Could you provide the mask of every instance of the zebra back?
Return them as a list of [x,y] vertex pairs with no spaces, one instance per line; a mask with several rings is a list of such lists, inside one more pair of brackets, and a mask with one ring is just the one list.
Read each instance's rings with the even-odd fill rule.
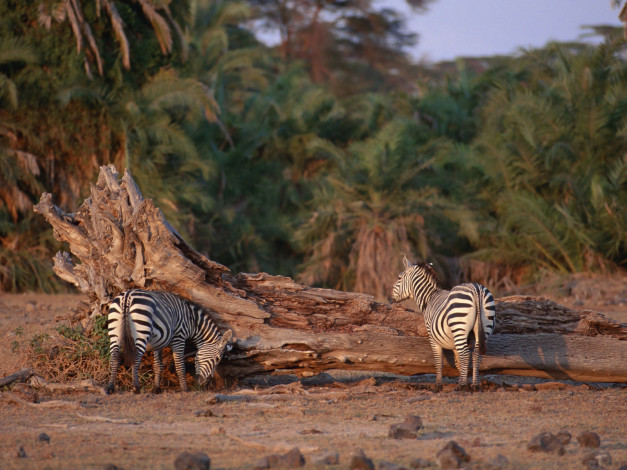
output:
[[120,346],[124,350],[126,361],[138,361],[148,349],[160,351],[167,346],[172,346],[172,350],[181,360],[175,360],[179,377],[184,380],[184,370],[183,361],[185,341],[190,339],[197,347],[196,362],[197,376],[206,381],[213,373],[224,352],[225,347],[232,335],[229,329],[223,336],[206,312],[197,304],[167,292],[151,291],[133,289],[118,295],[110,305],[108,318],[111,354],[117,358],[117,350]]

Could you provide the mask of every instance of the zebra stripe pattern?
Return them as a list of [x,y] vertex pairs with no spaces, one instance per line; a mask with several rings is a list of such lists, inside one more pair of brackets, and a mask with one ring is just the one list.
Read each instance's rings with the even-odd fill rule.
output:
[[412,265],[404,255],[403,261],[405,268],[393,286],[390,301],[397,302],[410,298],[414,299],[423,314],[435,360],[436,376],[436,389],[442,389],[442,349],[454,350],[456,366],[460,373],[458,388],[467,388],[470,351],[469,345],[474,339],[473,356],[473,388],[479,389],[478,371],[482,354],[485,354],[487,337],[493,333],[495,328],[495,304],[493,296],[486,287],[476,283],[467,283],[456,286],[450,291],[439,289],[435,273],[431,265],[424,263]]
[[167,346],[171,347],[181,390],[188,391],[185,376],[184,353],[186,340],[191,340],[197,348],[195,363],[197,385],[204,386],[212,376],[216,366],[221,359],[232,333],[229,329],[222,336],[214,323],[200,307],[171,293],[132,289],[118,295],[110,304],[108,314],[108,331],[110,342],[110,380],[106,388],[107,393],[113,393],[120,360],[120,353],[122,349],[127,363],[132,365],[133,387],[135,394],[140,390],[138,373],[141,360],[146,351],[154,351],[154,393],[160,392],[161,377],[163,369],[162,349]]

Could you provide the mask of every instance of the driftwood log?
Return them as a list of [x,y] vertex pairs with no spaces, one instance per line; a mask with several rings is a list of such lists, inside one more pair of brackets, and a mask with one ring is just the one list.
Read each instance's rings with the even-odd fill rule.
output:
[[[287,373],[308,376],[330,369],[345,369],[379,371],[409,375],[435,372],[423,316],[405,304],[391,305],[376,302],[371,295],[309,287],[297,284],[290,278],[265,274],[233,274],[224,266],[203,256],[186,243],[150,199],[144,199],[128,171],[120,179],[115,167],[102,167],[97,183],[91,186],[91,196],[73,213],[66,213],[54,205],[51,194],[44,193],[34,209],[52,225],[56,239],[68,243],[72,255],[59,251],[54,260],[54,272],[89,296],[91,317],[103,314],[107,303],[120,292],[133,287],[169,291],[196,302],[207,310],[221,328],[232,328],[235,338],[233,351],[222,361],[221,374],[238,378],[264,372]],[[509,297],[497,300],[497,333],[488,339],[488,352],[481,364],[481,372],[591,381],[627,382],[627,328],[592,311],[576,312],[542,298]],[[457,372],[449,361],[443,373],[455,376]]]

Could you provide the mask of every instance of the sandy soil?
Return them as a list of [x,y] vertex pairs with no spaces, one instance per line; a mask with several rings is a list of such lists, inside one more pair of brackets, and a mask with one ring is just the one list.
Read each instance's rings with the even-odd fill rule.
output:
[[[484,392],[471,394],[452,391],[453,383],[446,384],[444,393],[435,394],[425,388],[430,376],[408,378],[359,375],[343,373],[299,381],[294,377],[259,379],[221,390],[181,394],[173,388],[160,395],[119,392],[110,396],[94,392],[54,393],[20,384],[0,390],[0,468],[39,469],[103,469],[111,464],[126,470],[140,468],[173,469],[176,456],[185,451],[206,453],[211,459],[211,468],[238,469],[252,468],[265,456],[284,453],[298,447],[308,468],[319,468],[314,464],[324,453],[337,454],[338,463],[328,468],[349,468],[353,453],[360,449],[374,462],[375,468],[410,468],[419,459],[437,469],[437,452],[453,439],[471,456],[465,468],[510,468],[514,469],[585,468],[582,461],[590,449],[583,448],[575,438],[587,430],[600,436],[600,451],[610,454],[611,462],[603,467],[617,469],[627,464],[627,388],[488,376]],[[29,365],[26,344],[37,334],[58,335],[54,328],[68,321],[62,319],[81,297],[72,295],[49,296],[40,294],[0,295],[0,378]],[[562,291],[575,307],[597,309],[622,322],[627,316],[625,286],[620,281],[610,300],[595,293],[600,286],[588,288],[578,282]],[[562,454],[529,451],[528,444],[533,437],[543,432],[557,433],[566,430],[573,436]],[[419,416],[423,422],[415,438],[395,439],[388,436],[391,425],[402,422],[409,415]],[[44,432],[50,441],[38,438]]]

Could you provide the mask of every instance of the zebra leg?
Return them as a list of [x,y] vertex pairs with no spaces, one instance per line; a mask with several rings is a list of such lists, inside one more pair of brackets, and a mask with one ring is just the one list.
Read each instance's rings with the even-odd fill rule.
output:
[[470,352],[468,347],[465,343],[457,348],[457,354],[459,358],[459,373],[460,373],[458,385],[455,390],[463,390],[468,389],[468,370],[469,366]]
[[161,387],[160,387],[162,375],[163,367],[162,354],[162,350],[154,350],[153,352],[154,360],[153,364],[154,378],[154,384],[152,392],[156,394],[161,393]]
[[481,356],[479,352],[479,348],[478,344],[474,347],[472,359],[473,369],[473,373],[472,388],[475,390],[480,390],[479,375],[479,368],[481,360]]
[[138,394],[140,393],[139,370],[144,352],[142,349],[138,348],[132,365],[132,377],[133,393]]
[[172,350],[175,367],[179,381],[180,387],[182,392],[187,392],[188,390],[185,373],[184,352],[185,342],[177,339],[173,339],[170,346]]
[[120,362],[120,355],[119,346],[115,345],[111,347],[110,354],[110,379],[109,383],[105,386],[105,393],[109,394],[113,393],[115,389],[115,384],[118,370]]
[[431,341],[431,345],[435,360],[436,378],[435,386],[433,388],[433,392],[438,392],[442,390],[442,348],[438,345]]

